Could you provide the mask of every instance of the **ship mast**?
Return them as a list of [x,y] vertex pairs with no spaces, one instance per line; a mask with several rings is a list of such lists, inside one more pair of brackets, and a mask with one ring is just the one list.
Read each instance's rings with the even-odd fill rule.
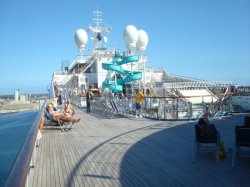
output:
[[90,25],[89,26],[87,31],[93,33],[93,37],[90,39],[93,39],[93,51],[91,52],[94,52],[99,49],[104,48],[103,46],[107,43],[107,37],[103,36],[105,32],[106,33],[109,33],[111,29],[109,26],[103,26],[102,11],[100,11],[97,7],[97,10],[93,11],[93,13],[94,19],[93,17],[92,21],[94,24],[94,26]]

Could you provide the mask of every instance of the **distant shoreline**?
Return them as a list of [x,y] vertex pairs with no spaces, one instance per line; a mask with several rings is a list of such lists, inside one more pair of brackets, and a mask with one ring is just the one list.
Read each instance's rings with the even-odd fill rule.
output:
[[11,112],[1,113],[0,111],[0,117],[2,115],[11,114],[19,112],[20,111],[13,111],[15,112]]
[[[27,95],[36,96],[41,96],[48,95],[48,93],[19,93],[22,95],[29,94]],[[15,92],[8,94],[2,93],[1,92],[0,97],[7,97],[5,96],[9,97],[7,96],[13,96],[14,98],[14,94],[13,93]]]
[[5,104],[0,105],[0,115],[2,114],[6,114],[19,112],[28,111],[32,110],[39,109],[39,103],[21,103],[9,104],[3,103]]

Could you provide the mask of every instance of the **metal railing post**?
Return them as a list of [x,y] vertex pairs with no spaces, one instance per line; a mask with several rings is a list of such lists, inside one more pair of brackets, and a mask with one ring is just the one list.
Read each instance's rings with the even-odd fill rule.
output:
[[177,97],[176,99],[176,119],[178,119],[178,106],[179,102],[178,104],[179,101]]
[[164,121],[166,118],[166,98],[164,96],[164,108],[163,106],[164,110]]

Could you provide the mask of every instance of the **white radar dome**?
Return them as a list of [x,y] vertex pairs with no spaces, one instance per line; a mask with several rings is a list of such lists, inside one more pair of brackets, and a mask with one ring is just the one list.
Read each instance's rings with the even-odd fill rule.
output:
[[129,26],[125,27],[123,34],[123,38],[127,48],[134,48],[136,47],[136,43],[138,39],[138,32],[136,27],[132,25],[127,25]]
[[103,42],[106,44],[108,41],[107,37],[105,35],[103,38]]
[[139,30],[138,33],[138,39],[136,45],[136,47],[138,51],[142,51],[146,50],[146,49],[148,42],[148,37],[147,33],[143,30]]
[[86,31],[82,29],[78,29],[75,33],[74,38],[76,44],[79,49],[80,50],[84,49],[85,46],[88,40],[87,32]]

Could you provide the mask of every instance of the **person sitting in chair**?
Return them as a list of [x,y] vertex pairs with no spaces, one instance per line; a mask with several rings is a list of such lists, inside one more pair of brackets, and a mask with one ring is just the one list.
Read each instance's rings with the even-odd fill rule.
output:
[[52,105],[50,104],[49,104],[46,109],[47,109],[47,110],[52,117],[52,120],[61,124],[61,125],[65,122],[69,122],[76,123],[80,122],[80,118],[75,118],[71,116],[67,116],[67,114],[63,111],[65,110],[55,111]]
[[218,132],[215,127],[214,124],[209,124],[204,118],[200,118],[198,122],[199,132],[200,137],[203,138],[211,138],[215,137]]
[[64,106],[63,110],[65,115],[68,116],[73,116],[74,114],[75,113],[73,108],[71,104],[69,99],[68,98]]

